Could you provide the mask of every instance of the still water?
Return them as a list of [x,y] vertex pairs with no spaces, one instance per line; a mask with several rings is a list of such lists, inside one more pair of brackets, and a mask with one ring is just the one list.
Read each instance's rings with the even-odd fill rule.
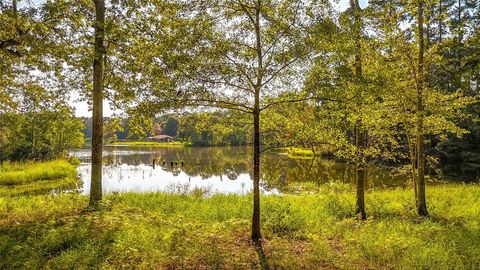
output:
[[[104,192],[138,192],[163,191],[179,193],[188,192],[196,188],[216,193],[234,193],[243,194],[251,191],[253,187],[251,178],[253,167],[251,159],[251,148],[245,147],[194,147],[160,148],[115,145],[104,147],[103,187]],[[314,158],[293,159],[284,154],[272,153],[264,153],[261,160],[261,188],[264,193],[275,193],[294,192],[299,188],[307,185],[311,188],[322,184],[331,182],[354,183],[354,165],[329,159]],[[405,175],[397,175],[385,169],[373,165],[368,167],[368,188],[397,186],[404,185],[407,179]],[[90,149],[86,148],[74,151],[70,154],[80,159],[81,163],[78,169],[81,178],[83,182],[79,189],[83,194],[89,194],[91,168]]]

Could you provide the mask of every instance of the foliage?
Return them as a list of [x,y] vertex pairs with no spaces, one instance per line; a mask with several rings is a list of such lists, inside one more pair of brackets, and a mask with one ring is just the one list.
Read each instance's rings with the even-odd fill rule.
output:
[[1,130],[3,135],[0,139],[0,161],[7,160],[21,160],[34,159],[38,160],[65,157],[69,149],[81,147],[84,143],[81,120],[75,118],[72,111],[69,107],[62,105],[56,105],[52,108],[43,104],[41,108],[29,109],[23,112],[15,113],[7,113],[0,115]]
[[178,124],[179,126],[178,120],[172,117],[168,117],[162,129],[162,133],[173,137],[177,136]]
[[103,127],[104,131],[104,135],[103,137],[105,141],[109,143],[113,143],[117,141],[117,133],[119,132],[123,132],[122,120],[119,118],[113,117],[115,118],[110,118],[104,125]]
[[245,118],[230,112],[222,112],[218,111],[212,113],[208,112],[198,113],[192,113],[181,116],[179,120],[178,138],[191,143],[196,146],[232,145],[245,145],[251,142],[250,136],[251,132],[251,126]]

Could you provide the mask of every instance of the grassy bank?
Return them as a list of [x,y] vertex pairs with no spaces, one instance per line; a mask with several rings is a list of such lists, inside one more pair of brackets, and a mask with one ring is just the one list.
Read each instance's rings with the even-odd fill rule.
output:
[[11,195],[34,194],[49,192],[52,190],[68,189],[75,185],[78,182],[76,169],[71,163],[66,160],[56,160],[52,161],[43,162],[3,163],[0,167],[0,195],[7,196]]
[[[218,195],[208,198],[198,196],[149,193],[145,194],[114,194],[107,196],[102,211],[92,212],[86,210],[88,197],[72,194],[7,198],[0,199],[0,268],[94,268],[117,269],[121,268],[168,269],[260,269],[259,252],[250,242],[251,196]],[[370,191],[367,195],[368,221],[358,221],[351,217],[354,207],[354,193],[343,186],[323,186],[320,194],[306,195],[267,196],[262,198],[263,251],[270,269],[479,269],[480,263],[480,187],[475,185],[454,185],[430,187],[427,192],[431,219],[420,219],[415,214],[412,190],[400,190]]]
[[190,145],[188,144],[190,143],[180,142],[158,142],[140,141],[124,141],[120,142],[115,142],[110,145],[117,145],[136,146],[140,146],[159,147],[182,147]]
[[275,148],[268,150],[272,153],[281,153],[286,154],[291,158],[313,158],[315,155],[311,148],[291,147],[278,147],[280,148]]

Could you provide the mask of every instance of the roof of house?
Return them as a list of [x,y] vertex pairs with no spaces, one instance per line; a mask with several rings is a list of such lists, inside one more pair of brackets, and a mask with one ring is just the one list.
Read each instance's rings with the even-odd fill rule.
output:
[[156,135],[156,136],[149,137],[149,139],[160,139],[173,138],[171,139],[176,138],[168,135],[162,134],[160,134],[160,135]]

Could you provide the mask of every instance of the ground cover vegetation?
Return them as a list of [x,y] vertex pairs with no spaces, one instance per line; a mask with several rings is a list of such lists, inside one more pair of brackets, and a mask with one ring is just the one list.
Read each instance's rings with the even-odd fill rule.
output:
[[[6,253],[5,267],[14,267],[21,260],[33,267],[48,263],[68,266],[80,257],[107,268],[135,262],[144,267],[156,266],[185,268],[203,265],[214,268],[227,261],[210,241],[220,241],[229,250],[233,241],[221,241],[220,235],[246,245],[246,226],[251,225],[250,235],[256,249],[238,253],[239,263],[254,261],[255,253],[263,267],[265,257],[273,265],[290,268],[326,263],[324,267],[357,268],[465,268],[478,269],[478,249],[472,244],[478,237],[478,206],[478,185],[426,187],[426,172],[472,182],[480,178],[479,120],[480,34],[480,2],[438,0],[372,1],[363,7],[358,0],[350,0],[347,10],[339,11],[329,1],[303,0],[201,0],[197,1],[163,0],[127,1],[83,0],[42,1],[0,0],[0,48],[0,175],[2,211],[2,255]],[[102,186],[103,143],[116,141],[123,124],[118,118],[105,119],[102,114],[104,98],[128,115],[128,132],[142,139],[160,129],[197,145],[251,145],[253,193],[245,197],[220,195],[209,198],[196,198],[190,195],[144,194],[109,195],[103,201]],[[292,156],[308,156],[319,150],[355,165],[355,193],[270,197],[260,195],[261,157],[266,151],[292,148]],[[88,101],[92,108],[91,131],[92,164],[89,200],[76,194],[54,196],[12,197],[35,190],[40,186],[55,187],[62,181],[72,183],[74,169],[62,161],[52,161],[47,171],[28,161],[52,160],[65,156],[67,150],[83,145],[82,121],[75,117],[69,104],[73,91],[80,92],[80,99]],[[402,168],[411,178],[410,190],[365,192],[369,162],[379,162]],[[151,233],[147,225],[162,227],[166,221],[181,227],[166,234],[134,241],[132,229]],[[199,221],[178,225],[177,215],[162,215],[170,211],[163,203],[189,215],[185,204],[198,205]],[[268,252],[269,238],[287,254],[295,245],[304,260]],[[203,249],[182,237],[205,228],[214,238],[201,233],[191,239],[205,239],[213,249]],[[208,208],[225,202],[232,211],[225,213],[238,231],[222,230],[225,220],[219,209]],[[126,219],[126,229],[112,229],[122,217],[123,210],[138,216],[139,220]],[[135,245],[162,238],[168,246],[149,247],[150,254]],[[286,238],[276,238],[283,225],[303,228]],[[165,125],[155,128],[156,120],[172,111],[182,116],[164,119]],[[36,207],[45,211],[27,215],[26,211]],[[113,263],[101,254],[117,254]],[[36,237],[44,246],[30,243]],[[22,166],[8,161],[27,161]],[[100,248],[100,253],[87,253]]]
[[[88,198],[77,194],[65,194],[58,196],[0,197],[0,251],[2,268],[81,268],[128,269],[132,268],[191,269],[212,269],[261,268],[260,255],[251,242],[248,229],[252,209],[249,196],[231,195],[215,195],[208,198],[188,192],[182,195],[161,193],[133,194],[111,194],[106,196],[100,211],[87,211]],[[480,263],[479,232],[480,189],[475,185],[449,185],[432,187],[427,190],[431,218],[423,219],[416,216],[413,191],[402,189],[367,191],[366,209],[369,214],[369,221],[361,221],[350,218],[354,208],[355,192],[347,185],[335,184],[321,186],[322,193],[262,197],[262,242],[264,259],[271,269],[386,269],[477,269]]]

